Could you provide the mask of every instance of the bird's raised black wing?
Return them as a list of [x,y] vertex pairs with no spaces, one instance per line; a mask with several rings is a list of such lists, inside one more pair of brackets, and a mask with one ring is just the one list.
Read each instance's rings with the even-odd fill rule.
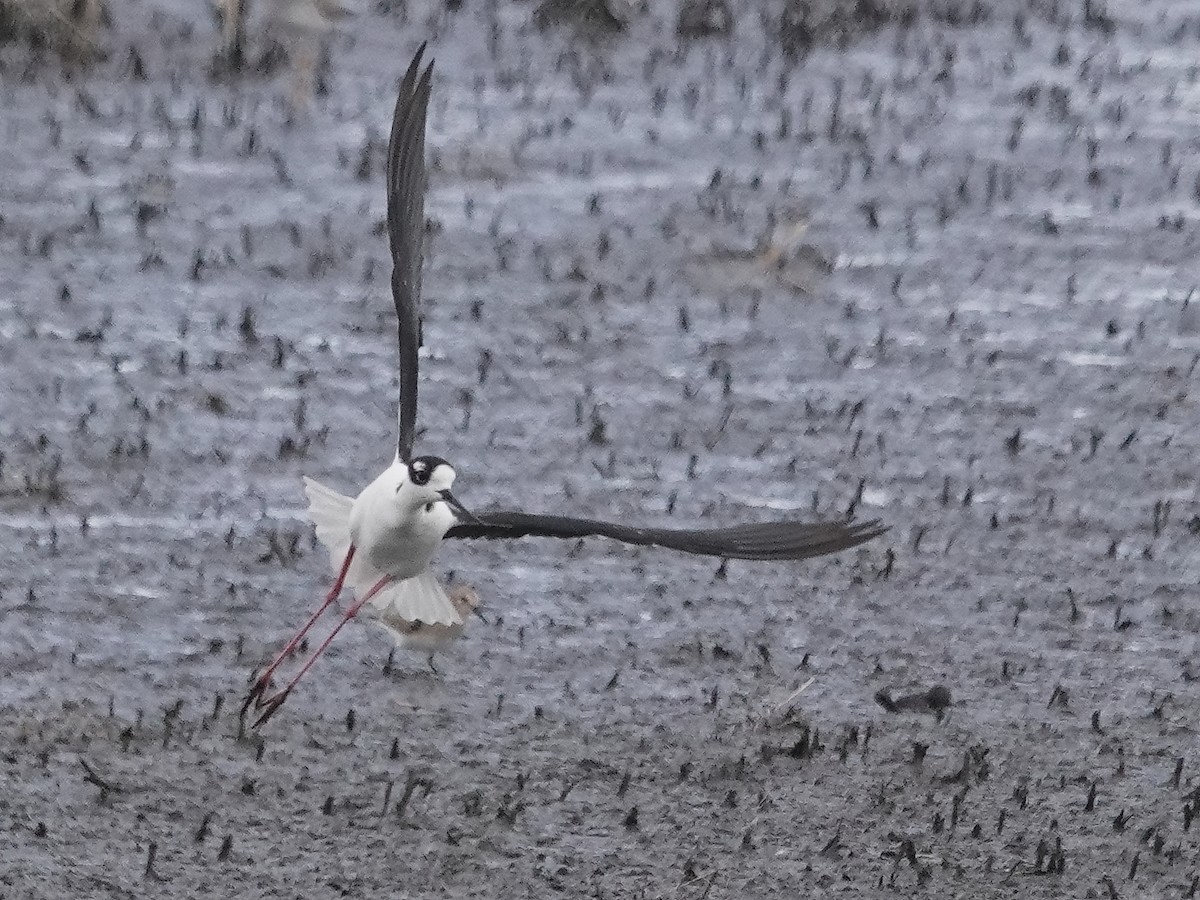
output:
[[433,62],[420,72],[420,64],[425,47],[423,43],[416,53],[400,85],[389,141],[386,165],[387,225],[393,262],[392,287],[398,322],[399,364],[398,454],[401,459],[410,461],[415,433],[418,387],[418,354],[420,343],[420,315],[419,311],[424,229],[425,155],[425,130]]
[[459,522],[447,532],[446,537],[466,539],[513,539],[523,537],[548,537],[568,539],[601,536],[629,544],[662,547],[693,554],[752,560],[797,560],[838,552],[865,542],[888,531],[878,520],[856,523],[807,523],[784,521],[706,529],[641,528],[595,520],[515,512],[493,512],[478,515],[479,523]]

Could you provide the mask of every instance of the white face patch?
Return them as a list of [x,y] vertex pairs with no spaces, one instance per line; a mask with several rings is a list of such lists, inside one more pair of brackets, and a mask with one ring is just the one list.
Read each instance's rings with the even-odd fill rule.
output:
[[439,502],[441,492],[449,490],[454,482],[456,475],[454,468],[442,459],[434,457],[420,457],[408,464],[406,475],[396,487],[396,495],[404,493],[407,503],[417,510],[426,504]]
[[433,490],[444,489],[453,481],[454,476],[452,467],[441,457],[425,455],[413,459],[407,465],[407,471],[408,481],[418,487],[429,487]]
[[456,473],[452,466],[446,463],[442,463],[435,468],[427,482],[430,489],[437,491],[448,490],[452,485],[456,477]]

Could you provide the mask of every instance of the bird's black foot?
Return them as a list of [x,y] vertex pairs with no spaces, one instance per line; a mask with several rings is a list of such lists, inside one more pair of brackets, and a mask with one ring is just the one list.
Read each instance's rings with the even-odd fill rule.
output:
[[256,705],[264,710],[255,721],[252,726],[253,729],[258,729],[268,721],[283,704],[291,692],[291,688],[288,687]]
[[268,671],[258,676],[251,687],[244,700],[240,710],[239,717],[244,718],[253,705],[256,709],[263,705],[262,700],[271,683],[271,673]]

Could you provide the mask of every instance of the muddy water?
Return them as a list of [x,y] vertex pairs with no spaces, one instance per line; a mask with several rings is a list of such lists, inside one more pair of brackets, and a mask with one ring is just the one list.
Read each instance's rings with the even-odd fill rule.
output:
[[[679,45],[673,7],[637,14],[627,33],[596,45],[531,29],[529,5],[359,10],[333,40],[327,94],[289,114],[287,75],[211,80],[212,26],[191,3],[141,0],[103,36],[110,57],[85,73],[66,73],[11,44],[0,53],[0,448],[0,724],[5,828],[0,880],[16,896],[193,895],[671,895],[1187,896],[1196,883],[1196,600],[1200,573],[1197,260],[1200,20],[1186,3],[1117,4],[1088,20],[1076,7],[998,2],[979,20],[926,15],[785,59],[770,10],[737,9],[735,38]],[[386,665],[389,641],[371,628],[350,628],[262,736],[240,734],[235,712],[248,676],[316,603],[329,575],[303,516],[302,472],[352,492],[388,461],[394,427],[394,338],[382,231],[382,142],[402,64],[425,36],[439,59],[429,137],[433,150],[420,447],[455,461],[463,501],[678,524],[845,512],[886,518],[894,530],[863,550],[794,567],[714,562],[604,544],[447,545],[438,565],[479,587],[489,615],[430,673],[419,656]],[[944,685],[953,693],[945,715],[887,711],[873,698]]]

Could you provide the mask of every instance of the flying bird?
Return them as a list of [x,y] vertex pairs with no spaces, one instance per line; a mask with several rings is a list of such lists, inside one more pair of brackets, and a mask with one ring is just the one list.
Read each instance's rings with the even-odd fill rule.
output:
[[[428,567],[443,539],[511,539],[529,537],[572,539],[600,536],[628,544],[660,547],[693,554],[751,560],[798,560],[841,551],[866,542],[888,530],[876,520],[858,523],[781,521],[699,529],[644,528],[584,518],[514,511],[471,514],[450,491],[457,475],[451,463],[436,455],[414,455],[418,389],[419,309],[424,231],[425,131],[433,62],[422,68],[424,43],[414,56],[400,84],[387,151],[386,170],[387,228],[393,262],[392,290],[398,323],[399,371],[398,440],[394,462],[353,499],[306,477],[305,488],[318,539],[329,549],[336,578],[324,601],[266,669],[256,678],[242,708],[243,715],[252,705],[261,712],[253,725],[260,726],[273,715],[343,626],[365,609],[403,637],[411,624],[453,630],[461,627],[466,610],[452,601]],[[313,652],[286,686],[268,697],[272,677],[320,617],[336,600],[347,583],[357,596],[327,638]]]

